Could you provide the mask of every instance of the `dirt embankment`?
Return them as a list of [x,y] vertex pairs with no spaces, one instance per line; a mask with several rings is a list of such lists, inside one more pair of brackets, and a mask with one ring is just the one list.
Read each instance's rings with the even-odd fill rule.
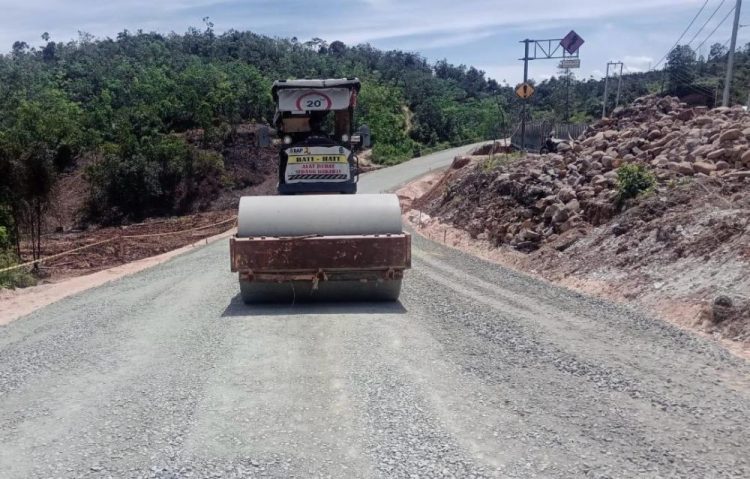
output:
[[[84,173],[87,164],[97,159],[90,155],[80,158],[74,168],[61,176],[58,183],[55,199],[45,219],[46,232],[43,236],[41,257],[45,258],[90,245],[96,245],[42,263],[36,273],[43,282],[87,274],[171,251],[232,228],[231,218],[235,215],[239,198],[244,195],[271,194],[275,193],[278,155],[276,147],[261,148],[255,145],[256,124],[241,124],[220,144],[212,147],[224,157],[225,186],[201,189],[194,203],[193,212],[184,216],[167,218],[151,218],[137,224],[127,224],[115,227],[102,227],[85,221],[84,210],[89,192]],[[202,130],[192,130],[184,134],[185,142],[197,148],[204,148]],[[22,241],[23,259],[31,259],[31,245]]]
[[[84,173],[87,164],[97,159],[90,155],[79,159],[76,167],[62,175],[59,180],[55,200],[45,220],[47,232],[44,236],[41,256],[45,258],[90,245],[95,245],[52,260],[45,260],[36,273],[43,282],[47,282],[87,274],[161,254],[189,245],[232,228],[234,224],[226,221],[235,216],[239,198],[243,196],[276,194],[278,151],[277,146],[257,147],[255,137],[258,124],[241,124],[220,144],[212,147],[224,157],[225,183],[223,187],[202,189],[194,204],[194,212],[180,217],[164,218],[152,218],[137,224],[128,224],[116,227],[102,227],[84,222],[84,209],[89,193]],[[186,142],[196,148],[204,148],[203,130],[190,130],[183,135]],[[371,162],[369,150],[360,153],[360,173],[381,167]],[[31,245],[25,242],[21,244],[23,257],[28,260],[31,256]]]
[[[503,154],[464,160],[441,176],[423,179],[420,185],[411,185],[402,191],[407,207],[415,209],[406,216],[425,234],[506,265],[582,291],[644,306],[681,325],[736,342],[750,352],[750,116],[740,108],[692,109],[672,98],[645,97],[600,123],[559,154],[529,155],[519,160]],[[625,164],[643,165],[655,178],[654,186],[634,199],[623,200],[618,185],[618,168]]]

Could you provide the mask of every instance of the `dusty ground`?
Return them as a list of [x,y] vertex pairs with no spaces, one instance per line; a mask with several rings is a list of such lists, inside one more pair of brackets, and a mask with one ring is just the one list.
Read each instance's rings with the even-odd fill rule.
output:
[[[559,251],[552,246],[544,246],[529,254],[505,245],[497,246],[481,235],[477,237],[419,209],[433,201],[460,175],[488,159],[476,156],[468,165],[461,168],[432,173],[398,190],[406,220],[419,234],[490,261],[581,292],[639,307],[681,327],[718,340],[737,354],[750,358],[750,340],[746,324],[742,319],[717,325],[710,317],[713,299],[724,294],[740,303],[750,295],[750,249],[747,234],[737,235],[719,248],[708,248],[706,238],[721,238],[721,218],[737,217],[726,203],[701,200],[704,207],[675,209],[656,220],[665,224],[693,224],[690,238],[691,248],[707,248],[707,255],[687,255],[675,258],[671,249],[658,246],[663,242],[653,231],[640,240],[631,237],[627,243],[632,250],[615,252],[621,249],[622,235],[613,237],[611,223],[589,229],[564,251]],[[655,231],[660,228],[654,223],[649,229]],[[648,231],[641,224],[641,236]]]
[[36,286],[12,290],[0,289],[0,326],[7,324],[38,309],[58,301],[62,299],[120,278],[134,274],[157,265],[193,249],[228,237],[235,233],[236,227],[227,231],[195,242],[159,255],[147,257],[92,273],[63,279],[58,277],[53,281],[46,281]]
[[[45,235],[42,247],[42,258],[48,257],[89,245],[105,242],[55,259],[43,261],[37,273],[43,281],[55,281],[65,278],[87,274],[167,252],[188,245],[230,229],[234,226],[231,220],[236,213],[235,209],[195,214],[181,217],[153,219],[142,223],[119,227],[93,228],[89,230],[52,233]],[[31,256],[29,244],[24,243],[21,248],[26,258]],[[128,236],[139,236],[135,238],[125,238]]]
[[[228,242],[218,241],[141,272],[54,303],[0,329],[0,474],[4,478],[291,478],[325,477],[346,478],[749,478],[750,469],[750,364],[733,357],[720,347],[637,312],[537,280],[414,235],[412,269],[408,271],[399,303],[244,305],[238,296],[237,277],[227,268]],[[362,193],[387,191],[444,163],[439,154],[363,176]]]

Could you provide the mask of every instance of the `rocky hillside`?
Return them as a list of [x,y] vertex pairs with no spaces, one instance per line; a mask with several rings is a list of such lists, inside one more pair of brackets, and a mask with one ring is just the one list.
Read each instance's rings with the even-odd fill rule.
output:
[[523,253],[514,257],[515,263],[553,280],[578,281],[583,290],[603,291],[622,299],[637,299],[663,310],[671,310],[682,324],[697,325],[743,341],[750,339],[750,234],[750,115],[741,108],[691,108],[674,98],[643,97],[601,122],[556,154],[527,156],[516,160],[512,156],[498,155],[451,172],[432,190],[413,204],[434,221],[464,230],[472,237],[489,245]]

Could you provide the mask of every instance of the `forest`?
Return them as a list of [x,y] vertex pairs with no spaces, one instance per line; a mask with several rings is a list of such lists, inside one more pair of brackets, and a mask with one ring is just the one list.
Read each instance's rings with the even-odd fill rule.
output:
[[[74,41],[55,42],[45,32],[42,47],[32,48],[22,42],[14,43],[9,53],[0,56],[0,247],[8,260],[23,236],[36,245],[44,231],[43,216],[53,198],[55,179],[62,173],[78,166],[80,159],[86,157],[85,174],[91,193],[84,217],[91,222],[140,220],[149,216],[179,214],[190,210],[191,191],[207,178],[221,178],[223,165],[221,155],[214,152],[239,123],[267,123],[274,112],[269,89],[274,79],[358,76],[364,83],[357,110],[358,121],[371,127],[374,161],[391,164],[418,154],[421,148],[464,143],[488,137],[499,128],[504,106],[497,101],[498,84],[476,69],[439,62],[433,66],[418,54],[396,51],[382,52],[368,45],[351,46],[320,40],[275,39],[248,32],[230,31],[217,36],[208,21],[204,30],[192,29],[182,35],[123,31],[114,38],[97,39],[83,33]],[[185,142],[182,133],[198,129],[202,131],[203,144],[198,149]]]
[[[41,47],[15,41],[8,53],[0,55],[0,268],[19,260],[21,237],[31,241],[34,258],[45,230],[44,215],[53,200],[58,176],[73,169],[84,168],[90,196],[82,218],[91,223],[137,221],[153,216],[189,213],[195,192],[204,181],[222,181],[224,164],[219,147],[241,123],[267,123],[274,112],[269,89],[274,80],[287,78],[358,77],[364,82],[356,112],[359,124],[367,124],[372,132],[374,162],[391,165],[432,149],[507,136],[519,120],[522,111],[510,85],[501,85],[477,68],[451,64],[444,60],[431,63],[417,53],[379,50],[369,45],[349,45],[336,41],[271,38],[246,31],[230,31],[217,35],[207,18],[203,29],[192,28],[184,34],[122,31],[113,38],[96,38],[82,32],[76,40],[60,42],[43,33]],[[670,55],[666,71],[624,76],[621,104],[650,92],[688,96],[700,93],[706,102],[716,89],[727,52],[716,45],[708,59],[698,58],[688,48],[677,47]],[[601,114],[602,79],[578,79],[561,71],[559,76],[540,82],[527,110],[529,118],[589,123]],[[745,82],[750,76],[750,55],[747,48],[738,54],[738,78]],[[202,130],[202,143],[198,149],[184,140],[184,132]],[[747,91],[739,86],[733,94],[736,100]]]

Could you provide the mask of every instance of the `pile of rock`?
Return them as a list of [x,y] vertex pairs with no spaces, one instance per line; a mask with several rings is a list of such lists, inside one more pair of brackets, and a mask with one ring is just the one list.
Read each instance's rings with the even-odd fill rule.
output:
[[442,197],[429,206],[429,213],[496,244],[509,244],[520,250],[533,251],[546,241],[562,251],[590,228],[608,222],[622,206],[617,200],[617,169],[625,163],[641,164],[650,169],[660,185],[675,184],[683,177],[703,177],[707,181],[740,183],[750,181],[750,115],[741,108],[720,108],[690,107],[671,97],[648,96],[639,99],[629,106],[615,111],[612,117],[601,121],[557,154],[529,155],[525,158],[499,167],[482,164],[449,186]]
[[671,97],[662,98],[651,96],[638,99],[629,107],[616,111],[612,118],[603,121],[572,149],[583,155],[597,155],[605,166],[609,161],[615,167],[624,162],[635,161],[648,162],[662,180],[677,175],[703,175],[720,176],[733,170],[750,169],[750,117],[742,107],[721,107],[709,110],[705,107],[690,107]]

